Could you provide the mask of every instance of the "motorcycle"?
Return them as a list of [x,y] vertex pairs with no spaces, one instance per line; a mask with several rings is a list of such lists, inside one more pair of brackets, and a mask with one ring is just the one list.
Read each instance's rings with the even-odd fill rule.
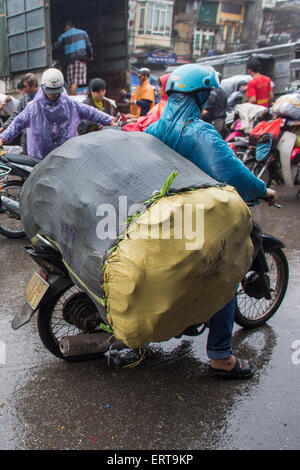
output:
[[10,177],[14,175],[14,179],[8,179],[2,184],[0,192],[0,234],[12,239],[23,238],[26,236],[21,220],[19,212],[19,205],[18,203],[20,194],[24,183],[31,173],[34,167],[39,161],[27,156],[1,153],[0,158],[0,164],[2,164],[10,170]]
[[[296,146],[296,137],[295,130],[300,127],[300,121],[293,121],[286,119],[279,119],[280,130],[277,135],[270,132],[263,133],[258,138],[253,154],[248,154],[244,162],[258,178],[263,179],[268,187],[274,182],[279,185],[283,184],[289,187],[293,187],[300,184],[300,148]],[[300,194],[300,191],[298,191],[297,198]],[[251,133],[250,135],[250,144],[251,142]],[[253,131],[255,134],[255,127]]]
[[[89,294],[75,285],[63,261],[60,251],[54,243],[41,234],[38,233],[36,246],[26,248],[27,252],[40,268],[39,272],[35,272],[29,282],[25,291],[25,302],[20,312],[16,314],[12,322],[12,327],[15,331],[31,320],[34,313],[38,311],[37,323],[39,336],[45,348],[58,358],[71,362],[91,359],[102,356],[106,351],[123,349],[128,347],[116,339],[103,322],[106,317],[104,307],[101,312],[97,309]],[[273,316],[278,309],[284,297],[288,283],[289,272],[288,263],[283,250],[284,246],[282,242],[276,238],[262,233],[258,229],[256,238],[259,242],[252,266],[241,282],[237,291],[237,301],[235,317],[235,322],[244,328],[251,329],[262,325]],[[201,335],[209,324],[205,323],[190,326],[180,335],[195,336]]]
[[[224,140],[233,148],[237,156],[243,163],[248,160],[249,156],[253,153],[252,148],[249,144],[249,134],[245,132],[242,128],[242,121],[239,114],[238,109],[234,109],[229,115],[226,121],[228,129],[228,134]],[[270,117],[270,111],[266,108],[264,108],[260,111],[256,112],[255,118],[252,125],[254,127],[260,122]]]

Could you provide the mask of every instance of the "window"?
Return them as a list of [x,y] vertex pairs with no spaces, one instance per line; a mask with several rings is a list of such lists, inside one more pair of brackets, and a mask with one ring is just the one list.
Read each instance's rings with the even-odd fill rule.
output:
[[194,38],[194,49],[195,53],[197,51],[201,51],[202,35],[201,33],[196,32]]
[[194,12],[197,12],[198,10],[198,2],[196,1],[191,2],[193,3],[187,3],[185,7],[185,13],[190,14]]
[[140,9],[139,26],[139,30],[143,30],[144,29],[145,17],[145,7],[141,7]]
[[233,26],[232,25],[228,25],[227,27],[226,38],[225,37],[226,43],[231,43],[232,41]]
[[240,33],[240,28],[235,26],[234,28],[233,37],[233,41],[235,42],[239,39]]
[[170,36],[172,27],[173,2],[162,2],[149,0],[145,2],[140,2],[139,9],[139,20],[138,22],[139,26],[138,33],[141,34],[157,35]]
[[195,31],[194,36],[194,41],[193,54],[196,55],[200,55],[207,54],[208,51],[213,49],[214,47],[215,34],[214,30],[202,29],[203,30]]
[[221,6],[221,12],[230,14],[241,15],[242,11],[242,5],[235,4],[229,3],[222,3]]

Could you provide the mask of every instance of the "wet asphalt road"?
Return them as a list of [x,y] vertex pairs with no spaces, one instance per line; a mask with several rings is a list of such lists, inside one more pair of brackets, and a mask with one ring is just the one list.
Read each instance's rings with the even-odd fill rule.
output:
[[[173,339],[165,343],[151,345],[149,355],[137,368],[127,369],[122,366],[134,362],[133,352],[127,351],[112,354],[109,366],[106,358],[83,363],[69,364],[55,358],[42,347],[37,332],[35,319],[16,332],[12,331],[10,323],[15,312],[21,307],[24,288],[35,266],[23,249],[28,240],[8,240],[0,235],[0,340],[6,343],[6,364],[0,365],[0,449],[175,449],[300,449],[300,363],[300,322],[300,232],[299,228],[300,202],[295,200],[295,190],[280,190],[282,209],[270,208],[263,204],[253,210],[264,230],[284,240],[290,267],[290,280],[286,298],[276,315],[262,328],[250,331],[235,327],[233,339],[234,352],[242,357],[254,359],[258,369],[257,374],[248,381],[221,382],[207,376],[206,333],[196,338]],[[291,349],[295,340],[299,341],[299,354]]]

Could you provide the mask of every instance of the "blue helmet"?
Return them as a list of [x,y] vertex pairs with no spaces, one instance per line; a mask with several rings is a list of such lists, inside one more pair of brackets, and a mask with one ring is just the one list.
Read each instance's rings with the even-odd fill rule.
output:
[[166,93],[169,94],[173,92],[188,93],[195,93],[203,90],[210,90],[214,87],[219,88],[220,84],[219,79],[215,70],[210,66],[206,66],[195,64],[185,64],[175,69],[171,74],[168,80],[166,88]]

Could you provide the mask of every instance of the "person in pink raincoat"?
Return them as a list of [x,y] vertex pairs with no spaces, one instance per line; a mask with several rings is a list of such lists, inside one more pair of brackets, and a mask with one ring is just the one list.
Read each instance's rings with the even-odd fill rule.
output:
[[159,92],[161,98],[160,102],[155,105],[147,114],[148,115],[138,118],[137,122],[128,123],[121,129],[124,131],[138,131],[143,132],[151,123],[155,122],[159,119],[163,112],[166,106],[168,100],[168,96],[166,93],[166,86],[170,73],[169,73],[162,76],[158,78]]

